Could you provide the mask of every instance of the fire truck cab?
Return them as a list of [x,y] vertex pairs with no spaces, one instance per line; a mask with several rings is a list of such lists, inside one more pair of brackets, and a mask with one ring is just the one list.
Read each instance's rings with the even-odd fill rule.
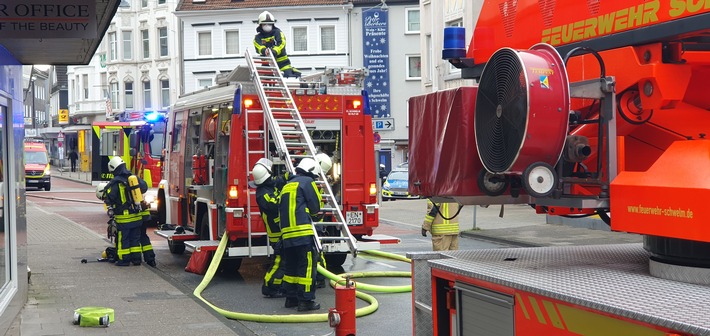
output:
[[139,177],[145,180],[150,189],[144,195],[145,199],[150,205],[151,213],[154,220],[159,220],[156,216],[158,212],[157,189],[162,172],[162,151],[164,147],[166,118],[166,112],[131,112],[120,115],[118,121],[96,122],[92,124],[92,174],[92,184],[97,185],[102,182],[110,181],[113,177],[112,173],[108,171],[108,161],[115,156],[119,156],[126,162],[127,168]]
[[[265,120],[265,113],[248,68],[240,66],[224,77],[220,78],[215,86],[180,97],[171,112],[166,145],[166,168],[164,178],[160,183],[158,202],[165,205],[158,214],[167,224],[157,234],[167,238],[171,253],[180,254],[187,248],[194,251],[215,250],[222,236],[228,235],[229,243],[221,266],[239,269],[243,257],[266,256],[273,252],[268,245],[265,227],[255,200],[255,190],[248,186],[252,165],[260,158],[265,157],[274,161],[273,174],[286,173],[284,162],[277,154],[274,138]],[[373,233],[378,224],[377,181],[372,125],[366,99],[361,84],[366,75],[364,70],[332,69],[288,86],[317,151],[330,155],[334,164],[327,179],[344,215],[351,234],[358,240]],[[326,254],[329,265],[341,265],[347,257],[347,250],[336,250]],[[359,248],[376,248],[380,244],[376,242],[358,242]]]

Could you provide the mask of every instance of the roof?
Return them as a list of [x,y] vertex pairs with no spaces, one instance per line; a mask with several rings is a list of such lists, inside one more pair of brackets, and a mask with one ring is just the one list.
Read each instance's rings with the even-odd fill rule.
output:
[[[382,0],[271,0],[266,7],[263,0],[200,0],[196,2],[193,0],[180,0],[175,10],[178,11],[220,10],[237,9],[245,9],[249,8],[266,9],[276,7],[305,6],[344,5],[351,3],[355,6],[374,6],[380,4]],[[386,0],[387,4],[419,3],[418,1],[406,0]]]

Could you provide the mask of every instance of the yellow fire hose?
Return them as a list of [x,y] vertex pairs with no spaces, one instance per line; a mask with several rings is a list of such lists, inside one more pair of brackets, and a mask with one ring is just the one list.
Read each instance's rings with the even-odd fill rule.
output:
[[[193,294],[213,309],[222,315],[230,319],[256,322],[279,323],[293,323],[328,322],[328,313],[274,315],[258,314],[229,311],[218,307],[214,305],[200,295],[211,281],[218,268],[226,247],[228,239],[228,235],[223,235],[222,239],[213,257],[206,273],[199,285],[195,289]],[[378,310],[379,304],[373,296],[356,290],[356,297],[368,302],[368,306],[356,309],[356,317],[366,316]],[[401,286],[387,286],[371,285],[357,282],[356,287],[359,289],[378,292],[398,293],[411,291],[411,285]],[[411,272],[400,272],[389,271],[385,272],[364,272],[348,273],[352,278],[365,277],[411,277]],[[318,271],[331,280],[331,286],[335,286],[336,281],[344,280],[344,274],[336,275],[318,265]],[[403,261],[410,261],[409,259],[395,254],[378,251],[365,251],[370,254],[391,258]]]

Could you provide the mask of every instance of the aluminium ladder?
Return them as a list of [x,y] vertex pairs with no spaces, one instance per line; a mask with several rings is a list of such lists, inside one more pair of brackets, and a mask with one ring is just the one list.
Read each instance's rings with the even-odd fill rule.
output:
[[[270,133],[276,145],[278,155],[285,163],[289,172],[295,172],[294,160],[306,158],[310,158],[317,162],[315,146],[295,104],[289,88],[284,79],[273,55],[269,53],[265,56],[253,56],[247,51],[245,57],[258,94],[262,104],[265,119],[268,124]],[[325,176],[325,172],[321,172],[315,182],[321,191],[322,203],[321,210],[331,221],[313,222],[314,233],[319,250],[326,252],[334,252],[343,251],[338,248],[344,242],[353,256],[357,256],[357,242],[350,232],[339,205]],[[333,236],[323,235],[329,227],[334,228],[337,235]],[[265,141],[269,141],[265,134]]]

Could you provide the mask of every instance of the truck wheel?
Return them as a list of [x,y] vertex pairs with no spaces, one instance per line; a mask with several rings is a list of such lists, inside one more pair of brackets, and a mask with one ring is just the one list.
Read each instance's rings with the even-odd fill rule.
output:
[[329,253],[324,255],[326,261],[326,265],[328,268],[333,267],[341,267],[344,263],[347,258],[348,254],[346,253]]
[[45,184],[44,189],[46,191],[50,191],[51,189],[51,185],[52,184],[49,183]]
[[224,275],[231,275],[236,274],[239,270],[242,263],[243,258],[233,258],[229,259],[222,259],[220,263],[220,265],[218,269],[218,272]]
[[172,240],[168,240],[168,244],[170,252],[173,254],[183,254],[185,250],[185,246],[184,242],[181,242]]

